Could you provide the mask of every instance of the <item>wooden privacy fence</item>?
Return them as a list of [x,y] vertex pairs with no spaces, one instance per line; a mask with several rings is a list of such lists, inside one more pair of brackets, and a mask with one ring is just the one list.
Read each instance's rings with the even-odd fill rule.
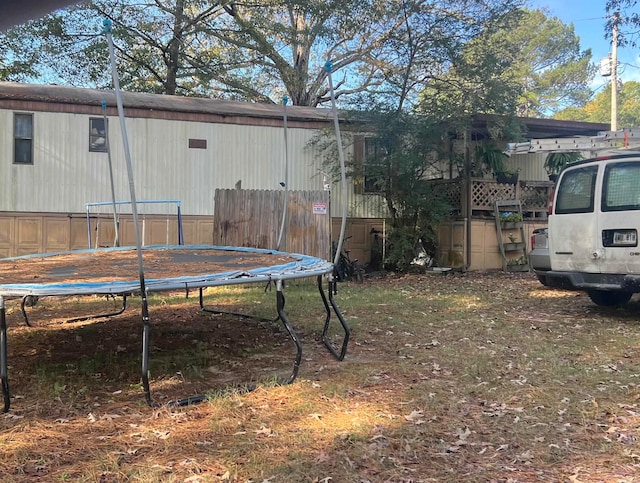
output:
[[[258,190],[217,189],[215,193],[214,226],[214,244],[225,246],[240,246],[272,249],[276,248],[282,220],[285,195],[285,191]],[[306,254],[329,260],[331,255],[330,242],[330,222],[329,191],[288,191],[287,220],[283,237],[279,249],[283,251]]]

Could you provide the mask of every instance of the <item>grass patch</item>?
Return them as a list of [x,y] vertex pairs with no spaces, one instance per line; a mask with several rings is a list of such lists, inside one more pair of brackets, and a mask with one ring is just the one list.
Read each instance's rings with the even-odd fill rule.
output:
[[[353,333],[345,362],[334,360],[319,340],[326,315],[315,285],[290,283],[285,287],[286,311],[304,346],[299,378],[289,387],[276,384],[291,371],[295,350],[281,324],[200,312],[196,294],[176,293],[150,297],[151,335],[151,387],[158,403],[186,395],[207,394],[204,404],[180,408],[146,406],[140,384],[141,325],[138,300],[133,297],[123,315],[106,320],[66,323],[67,318],[110,310],[116,302],[90,298],[41,300],[30,312],[33,328],[26,327],[16,306],[9,306],[9,378],[14,398],[11,413],[0,417],[0,469],[4,481],[217,481],[348,481],[633,481],[640,468],[638,445],[640,422],[640,306],[635,300],[623,308],[596,308],[584,294],[544,289],[530,274],[476,273],[461,275],[410,275],[340,285],[336,299]],[[206,290],[206,307],[275,319],[275,293],[262,286],[233,286]],[[339,342],[340,330],[332,319],[331,333]],[[256,383],[258,388],[250,393],[241,389]]]

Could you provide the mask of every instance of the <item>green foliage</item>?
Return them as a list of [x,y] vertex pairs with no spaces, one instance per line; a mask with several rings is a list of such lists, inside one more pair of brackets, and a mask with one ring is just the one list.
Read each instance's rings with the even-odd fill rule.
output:
[[508,260],[507,265],[515,266],[516,265],[526,265],[528,262],[527,256],[523,255],[518,258],[516,258]]
[[0,37],[0,75],[1,79],[55,83],[102,88],[110,87],[106,43],[101,31],[103,18],[111,18],[122,88],[127,90],[167,94],[220,97],[261,102],[280,102],[285,92],[295,105],[315,106],[329,101],[325,63],[329,55],[336,77],[336,98],[360,107],[364,92],[399,110],[413,108],[419,99],[423,111],[448,120],[449,126],[466,125],[468,117],[478,113],[515,113],[531,115],[583,100],[591,73],[589,52],[580,52],[573,29],[537,11],[517,10],[518,0],[452,0],[448,2],[361,0],[276,0],[265,2],[204,2],[200,0],[159,0],[152,2],[93,0],[7,32]]
[[556,153],[549,153],[545,159],[544,167],[549,175],[557,175],[567,164],[581,160],[583,157],[581,153],[577,152],[558,152]]
[[[399,109],[414,104],[419,92],[449,69],[464,44],[501,18],[508,18],[518,0],[454,0],[442,3],[425,0],[390,1],[386,0],[273,0],[262,2],[205,2],[201,0],[158,0],[151,2],[94,0],[49,16],[56,25],[52,27],[33,24],[19,35],[27,43],[38,42],[48,48],[31,50],[40,54],[30,74],[35,80],[102,88],[110,86],[107,55],[101,22],[104,17],[111,19],[122,87],[127,90],[169,94],[220,97],[258,102],[280,102],[285,93],[295,105],[315,106],[329,101],[325,61],[329,58],[336,74],[335,95],[342,102],[347,102],[359,93],[369,93],[381,98],[392,98]],[[22,72],[34,64],[24,51],[15,50],[5,58],[16,58],[15,70]],[[482,84],[486,77],[478,75],[477,84]]]
[[439,156],[437,154],[442,148],[442,139],[429,118],[393,112],[378,116],[376,141],[380,149],[385,155],[374,164],[365,160],[365,170],[375,181],[375,185],[379,187],[391,219],[386,265],[402,271],[407,269],[411,261],[416,255],[416,248],[421,240],[428,254],[433,256],[437,245],[436,233],[437,227],[451,212],[451,206],[433,190],[434,185],[428,182],[429,174]]
[[502,174],[507,172],[505,162],[508,157],[501,149],[486,143],[485,144],[481,144],[476,147],[475,154],[477,167],[479,172],[474,174],[482,176],[487,172],[491,173],[494,175]]
[[[553,112],[567,105],[584,103],[591,93],[589,84],[594,74],[594,68],[591,64],[591,51],[580,51],[579,40],[571,26],[567,26],[555,17],[549,18],[542,11],[522,9],[509,13],[509,20],[502,23],[498,29],[490,29],[464,47],[464,56],[468,65],[455,69],[468,79],[464,72],[477,71],[477,91],[464,101],[479,104],[475,112],[491,112],[498,110],[505,103],[512,105],[519,116],[535,117]],[[481,79],[491,79],[492,90],[482,85]],[[452,96],[453,101],[457,103],[460,96]],[[486,106],[481,105],[484,98]]]
[[629,45],[635,48],[638,44],[638,33],[640,29],[640,15],[637,11],[637,0],[607,0],[605,5],[606,7],[606,22],[604,26],[604,37],[611,40],[614,24],[618,29],[618,46],[624,46]]
[[[573,108],[564,110],[553,116],[557,119],[593,122],[609,123],[611,119],[611,84],[601,91],[581,108]],[[634,81],[630,81],[624,83],[618,93],[617,124],[623,127],[636,127],[640,126],[640,82]]]
[[398,271],[403,272],[408,270],[411,262],[415,255],[416,245],[416,233],[412,230],[406,227],[396,227],[389,232],[386,242],[387,243],[385,265],[388,268]]
[[589,84],[595,73],[595,68],[591,63],[591,50],[581,51],[579,40],[572,25],[566,25],[556,17],[549,17],[541,10],[524,10],[521,22],[513,31],[505,33],[517,48],[517,56],[514,64],[515,72],[523,87],[522,94],[518,102],[518,115],[533,117],[551,113],[569,105],[581,105],[591,96]]
[[[346,159],[348,175],[354,179],[363,178],[365,173],[370,187],[375,189],[377,194],[383,201],[390,220],[385,266],[402,271],[407,269],[411,261],[416,255],[416,248],[420,239],[429,255],[433,256],[437,245],[436,232],[437,226],[451,214],[451,207],[444,198],[437,193],[429,181],[434,171],[434,164],[444,156],[443,150],[442,127],[434,124],[432,119],[425,116],[394,111],[381,112],[377,110],[369,113],[371,135],[367,141],[376,148],[369,158],[364,160],[364,165],[360,165],[352,159]],[[330,133],[324,133],[315,140],[316,147],[324,157],[324,169],[335,176],[338,164],[334,136]],[[345,141],[349,142],[349,136],[345,134]]]
[[518,213],[510,212],[500,213],[500,221],[504,223],[509,222],[518,222],[523,221],[523,219],[522,214]]
[[46,18],[45,19],[31,22],[25,25],[19,26],[5,33],[0,33],[0,81],[28,82],[40,76],[40,65],[51,52],[45,38],[30,36],[29,32],[34,29],[56,31],[58,27],[56,19]]

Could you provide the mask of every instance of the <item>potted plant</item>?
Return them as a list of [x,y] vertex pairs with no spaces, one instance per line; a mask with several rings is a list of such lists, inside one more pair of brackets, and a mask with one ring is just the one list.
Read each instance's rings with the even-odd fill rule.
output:
[[548,174],[550,180],[555,182],[558,175],[566,165],[583,159],[581,152],[555,152],[553,153],[549,153],[545,159],[544,167]]
[[503,184],[515,184],[518,182],[519,174],[519,170],[515,170],[513,171],[509,170],[506,170],[496,173],[496,179],[498,183]]
[[508,212],[504,212],[500,214],[500,224],[503,229],[511,229],[518,228],[522,226],[523,217],[520,213]]
[[513,234],[509,234],[508,236],[509,242],[503,244],[503,247],[505,251],[511,251],[520,250],[524,248],[526,243],[518,241],[517,237]]
[[508,157],[503,151],[496,147],[488,144],[483,144],[476,147],[475,154],[476,159],[479,165],[483,167],[482,174],[487,173],[492,173],[494,176],[505,171],[506,170],[505,161]]
[[513,271],[523,272],[529,270],[528,260],[526,256],[527,255],[523,255],[516,259],[511,259],[507,261],[507,271]]
[[487,173],[492,173],[498,183],[507,184],[513,184],[517,183],[520,171],[507,169],[505,163],[508,157],[502,150],[494,146],[488,144],[478,145],[475,152],[478,163],[479,164],[484,167],[482,174]]

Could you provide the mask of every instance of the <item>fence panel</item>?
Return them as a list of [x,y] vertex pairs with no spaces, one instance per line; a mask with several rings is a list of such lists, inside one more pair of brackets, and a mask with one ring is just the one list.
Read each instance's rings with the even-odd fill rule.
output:
[[[214,244],[226,246],[240,246],[272,249],[276,248],[283,215],[285,191],[259,190],[217,189],[215,193],[214,228]],[[280,247],[282,251],[301,253],[330,260],[330,225],[329,192],[323,191],[288,191],[287,221]]]

